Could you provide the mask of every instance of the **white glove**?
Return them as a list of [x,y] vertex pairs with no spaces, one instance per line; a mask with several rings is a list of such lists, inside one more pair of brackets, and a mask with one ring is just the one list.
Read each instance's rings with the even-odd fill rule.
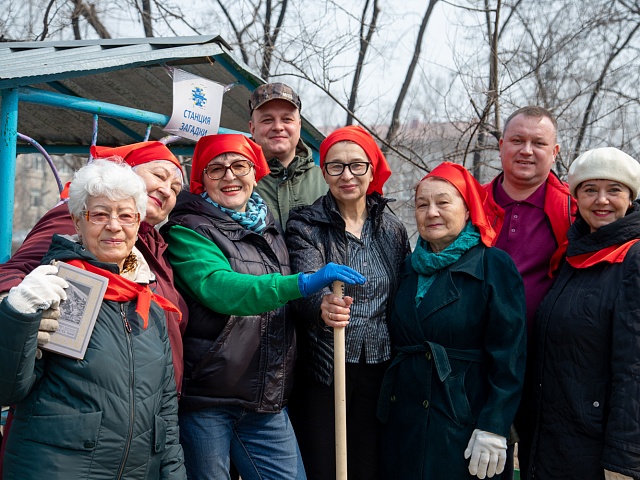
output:
[[[59,327],[58,319],[61,314],[59,306],[55,306],[43,311],[37,337],[37,343],[39,347],[49,342],[51,333],[55,332]],[[41,359],[43,355],[41,348],[36,348],[36,359]]]
[[468,469],[470,474],[482,479],[486,477],[492,477],[503,472],[506,461],[507,441],[505,437],[489,432],[476,429],[474,430],[464,454],[465,459],[471,458]]
[[57,307],[61,300],[65,300],[67,296],[64,289],[68,287],[68,283],[63,279],[57,276],[58,267],[51,265],[41,265],[28,274],[18,286],[12,287],[6,300],[13,308],[19,312],[26,314],[32,314],[39,310],[45,310],[51,307]]
[[59,306],[55,306],[43,311],[38,333],[37,338],[37,344],[40,346],[44,345],[50,341],[50,334],[58,330],[59,324],[58,319],[61,315]]
[[633,480],[633,478],[620,473],[609,471],[605,469],[604,472],[605,480]]

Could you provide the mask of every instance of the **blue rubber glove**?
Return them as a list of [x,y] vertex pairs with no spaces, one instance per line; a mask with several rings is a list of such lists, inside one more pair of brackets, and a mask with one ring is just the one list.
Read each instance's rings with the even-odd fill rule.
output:
[[313,274],[300,274],[298,278],[298,284],[301,294],[306,297],[320,291],[325,287],[338,280],[348,284],[365,284],[366,278],[358,272],[346,266],[336,264],[331,262]]

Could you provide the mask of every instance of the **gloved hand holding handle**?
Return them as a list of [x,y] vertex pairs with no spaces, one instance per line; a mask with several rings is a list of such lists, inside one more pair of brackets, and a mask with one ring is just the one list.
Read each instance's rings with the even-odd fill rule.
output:
[[604,469],[605,480],[633,480],[633,478],[629,476],[616,472],[614,472]]
[[467,459],[471,458],[468,469],[470,474],[476,476],[480,479],[487,477],[491,478],[496,474],[502,473],[506,462],[507,440],[505,437],[489,432],[475,429],[464,453],[464,458]]
[[26,276],[20,284],[10,290],[6,300],[10,306],[19,312],[26,314],[32,314],[40,310],[46,310],[52,307],[56,308],[62,300],[66,300],[67,296],[64,289],[68,287],[68,283],[64,279],[57,276],[58,267],[53,265],[40,265]]
[[298,284],[301,294],[306,297],[320,291],[325,287],[329,285],[334,281],[338,280],[348,284],[365,284],[366,278],[356,271],[346,266],[336,264],[331,262],[313,274],[300,274],[298,280]]

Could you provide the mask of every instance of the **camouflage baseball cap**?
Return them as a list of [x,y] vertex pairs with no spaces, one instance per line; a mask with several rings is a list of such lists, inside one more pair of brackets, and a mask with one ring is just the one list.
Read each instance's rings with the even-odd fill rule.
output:
[[255,110],[271,100],[280,99],[287,101],[294,105],[299,110],[301,110],[301,100],[294,90],[289,86],[282,83],[269,83],[258,86],[253,92],[249,100],[249,105],[250,115]]

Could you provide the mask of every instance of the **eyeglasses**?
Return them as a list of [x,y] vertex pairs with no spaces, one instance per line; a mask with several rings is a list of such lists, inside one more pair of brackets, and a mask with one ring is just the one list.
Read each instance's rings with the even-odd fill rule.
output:
[[338,162],[328,162],[324,164],[324,168],[327,174],[331,176],[339,176],[343,174],[345,168],[348,168],[352,175],[357,176],[361,176],[365,175],[368,171],[370,164],[369,162],[354,162],[349,164]]
[[244,160],[240,160],[232,163],[228,166],[221,164],[214,164],[210,165],[205,168],[205,173],[209,179],[214,180],[222,179],[226,174],[227,170],[230,170],[236,177],[240,177],[248,175],[254,165],[252,162]]
[[132,226],[138,223],[140,219],[140,213],[124,213],[116,215],[112,215],[105,212],[84,210],[82,213],[84,215],[85,219],[94,224],[99,225],[105,225],[110,223],[111,219],[115,219],[122,226]]

